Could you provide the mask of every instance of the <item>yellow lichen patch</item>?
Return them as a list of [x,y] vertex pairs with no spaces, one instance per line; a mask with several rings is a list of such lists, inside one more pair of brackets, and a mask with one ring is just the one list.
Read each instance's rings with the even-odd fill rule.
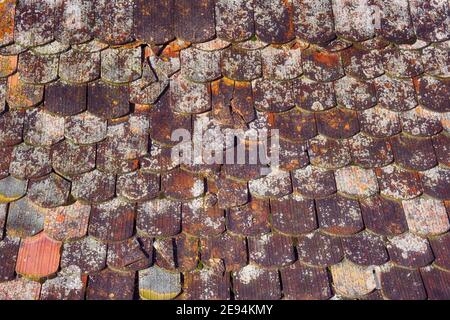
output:
[[16,0],[0,0],[0,45],[6,45],[14,41],[14,21]]
[[18,58],[16,57],[18,56],[1,56],[0,54],[0,77],[6,77],[10,75],[16,71]]
[[144,300],[169,300],[173,299],[177,297],[179,293],[178,292],[166,293],[159,293],[155,291],[151,290],[141,289],[139,291],[140,297]]
[[1,194],[0,195],[0,203],[9,203],[17,200],[21,198],[23,196],[8,197]]

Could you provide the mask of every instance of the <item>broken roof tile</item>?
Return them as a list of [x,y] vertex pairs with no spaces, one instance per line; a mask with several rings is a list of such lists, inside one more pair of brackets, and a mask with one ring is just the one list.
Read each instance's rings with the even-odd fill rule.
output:
[[17,259],[16,270],[17,273],[33,279],[38,279],[50,276],[58,271],[61,255],[60,250],[63,243],[52,239],[43,232],[30,238],[24,239],[21,243]]
[[226,0],[217,0],[215,8],[216,28],[217,37],[234,42],[242,41],[250,38],[254,32],[254,1],[239,0],[231,2]]
[[408,230],[407,223],[403,209],[400,203],[378,196],[362,200],[361,200],[360,204],[364,222],[367,229],[378,234],[386,236],[393,236],[401,234]]
[[293,263],[295,259],[294,254],[294,249],[292,239],[286,236],[272,233],[268,233],[257,237],[249,237],[248,239],[249,255],[250,263],[267,268],[287,266]]
[[327,82],[336,80],[344,76],[344,71],[341,60],[339,54],[310,48],[305,50],[302,52],[303,64],[303,68],[305,76],[312,80],[323,82]]
[[86,279],[82,277],[80,268],[76,266],[69,266],[68,268],[61,270],[55,278],[47,280],[42,286],[40,300],[83,300],[85,291]]
[[450,229],[449,219],[443,202],[437,200],[421,197],[415,199],[404,201],[402,202],[409,229],[413,232],[426,236],[444,233]]
[[141,271],[139,271],[139,294],[142,299],[151,300],[165,300],[172,299],[179,295],[181,291],[181,280],[180,273],[170,272],[161,268],[157,266],[152,267]]
[[107,263],[108,267],[112,269],[126,272],[127,271],[135,271],[144,269],[149,267],[151,257],[149,258],[141,247],[141,245],[136,238],[131,238],[121,242],[116,242],[108,245],[108,250]]
[[331,297],[330,279],[327,270],[323,268],[310,267],[298,262],[286,268],[285,268],[280,271],[282,280],[284,297],[290,300],[326,300]]
[[175,36],[184,40],[191,42],[204,42],[212,39],[215,35],[214,7],[215,9],[214,1],[210,0],[202,0],[194,2],[187,0],[180,0],[175,2],[173,19]]
[[320,199],[316,199],[316,205],[318,216],[319,224],[322,229],[330,233],[340,235],[349,235],[354,234],[361,230],[364,226],[358,201],[338,195],[334,195],[328,198]]
[[276,300],[281,298],[281,292],[279,275],[277,271],[264,269],[252,264],[250,264],[238,271],[233,272],[233,281],[235,294],[235,298],[238,300],[256,299],[261,300]]
[[229,232],[226,232],[218,236],[212,237],[205,237],[201,238],[202,258],[202,262],[207,265],[211,266],[211,261],[219,259],[223,262],[227,271],[231,271],[238,270],[246,265],[248,260],[247,253],[247,246],[245,237],[235,235]]
[[98,202],[105,201],[110,199],[114,196],[115,188],[115,176],[110,174],[104,173],[98,170],[94,170],[89,172],[73,177],[72,182],[72,195],[76,198],[88,202]]
[[292,194],[279,199],[270,200],[272,219],[272,226],[278,231],[284,234],[291,235],[297,235],[315,230],[318,226],[315,212],[315,208],[313,200],[305,198],[296,194]]
[[46,86],[46,89],[44,103],[44,108],[49,111],[63,116],[70,116],[78,114],[86,110],[86,96],[87,94],[85,85],[70,85],[63,82],[59,81]]
[[24,180],[18,179],[12,176],[7,177],[0,180],[0,203],[8,203],[19,199],[24,196],[27,192],[28,181]]
[[46,211],[44,229],[47,234],[54,239],[61,241],[81,238],[86,235],[88,226],[91,208],[89,205],[86,205],[76,202],[67,206],[62,206]]
[[350,237],[345,237],[341,239],[345,257],[350,261],[359,265],[366,266],[381,265],[385,263],[389,260],[388,252],[386,250],[383,239],[383,237],[364,231]]
[[346,260],[345,259],[342,263],[331,266],[331,272],[333,280],[334,288],[338,294],[351,298],[365,295],[370,293],[376,289],[376,280],[373,271],[373,267],[365,267],[354,264]]
[[135,272],[123,273],[115,272],[109,269],[106,269],[99,273],[90,275],[86,292],[86,300],[132,300],[134,293],[134,286],[136,277]]
[[62,252],[61,263],[61,268],[67,268],[72,265],[80,267],[82,273],[88,274],[103,270],[106,264],[107,252],[107,246],[106,244],[91,237],[86,237],[79,240],[64,243]]
[[45,208],[54,208],[66,204],[70,193],[71,183],[60,176],[56,174],[52,173],[49,175],[41,178],[30,180],[28,188],[28,196],[30,200]]
[[255,236],[270,231],[269,218],[270,210],[268,201],[255,199],[252,199],[249,203],[244,206],[230,209],[227,215],[228,221],[227,229],[233,232],[249,236]]
[[376,176],[373,170],[367,169],[363,169],[359,167],[355,166],[350,166],[343,168],[341,168],[335,171],[335,176],[337,188],[338,191],[348,195],[357,197],[362,198],[369,197],[378,193],[378,185]]
[[47,43],[53,40],[54,32],[54,15],[55,3],[44,0],[38,0],[36,1],[24,1],[16,3],[16,12],[15,21],[14,38],[15,42],[25,47],[33,47]]
[[26,301],[33,300],[38,300],[40,295],[41,287],[41,283],[33,281],[23,278],[19,278],[14,280],[0,283],[0,300],[22,300]]
[[420,237],[408,232],[401,235],[390,238],[387,247],[391,261],[399,265],[411,268],[416,268],[425,266],[432,262],[434,258],[431,248],[427,239]]
[[134,230],[135,210],[135,206],[124,201],[119,198],[114,198],[112,200],[92,206],[89,228],[89,235],[104,241],[121,241],[130,238],[133,234]]
[[409,270],[394,266],[388,266],[386,270],[381,273],[381,280],[383,295],[392,300],[422,300],[426,298],[426,293],[419,272],[415,270]]
[[6,236],[3,240],[0,241],[0,261],[2,261],[0,265],[0,283],[6,281],[10,281],[14,280],[15,276],[15,267],[17,259],[19,247],[20,247],[20,238]]
[[73,49],[68,51],[61,54],[60,56],[59,75],[61,79],[69,83],[86,83],[95,80],[100,77],[100,61],[101,57],[99,52],[84,52]]

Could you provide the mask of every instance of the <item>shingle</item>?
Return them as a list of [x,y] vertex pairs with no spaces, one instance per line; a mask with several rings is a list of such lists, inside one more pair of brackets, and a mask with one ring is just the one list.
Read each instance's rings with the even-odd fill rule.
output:
[[88,231],[91,236],[104,241],[122,241],[130,238],[133,234],[134,230],[135,210],[135,206],[124,201],[119,198],[115,198],[110,201],[95,205],[92,206],[92,208]]
[[294,0],[294,17],[296,36],[313,43],[328,43],[336,37],[334,29],[335,24],[334,21],[332,4],[330,0],[305,0],[307,1]]
[[361,210],[366,228],[375,233],[385,236],[392,236],[399,235],[408,230],[407,223],[403,209],[400,203],[378,196],[370,198],[360,201]]
[[398,79],[384,75],[374,80],[375,86],[377,90],[378,101],[380,106],[389,109],[393,111],[404,111],[409,110],[417,106],[416,95],[412,81],[410,79],[406,80]]
[[85,205],[78,202],[76,202],[67,206],[61,206],[48,211],[45,216],[45,220],[44,229],[47,234],[54,239],[61,241],[78,239],[84,237],[87,232],[91,208],[89,205]]
[[64,243],[62,252],[61,263],[61,268],[67,268],[72,265],[80,267],[82,273],[87,274],[94,273],[104,269],[106,264],[107,252],[107,245],[91,237],[86,237],[82,239]]
[[305,76],[312,80],[322,82],[327,82],[336,80],[344,76],[344,71],[342,63],[339,54],[325,51],[321,51],[316,49],[307,49],[302,52],[303,64],[303,68]]
[[312,138],[316,136],[317,132],[316,125],[316,119],[313,113],[306,112],[297,108],[295,108],[289,111],[281,113],[276,113],[270,114],[270,120],[269,127],[275,129],[279,130],[280,137],[296,142],[296,144],[299,144],[299,141],[305,141]]
[[203,179],[180,169],[176,169],[162,176],[162,190],[164,194],[171,198],[182,200],[186,200],[197,197],[201,196],[204,192],[204,183]]
[[99,52],[84,52],[73,49],[68,51],[61,54],[60,57],[59,71],[58,72],[60,78],[65,81],[71,83],[85,83],[90,82],[99,78],[100,76],[100,66],[101,57]]
[[11,237],[7,236],[2,240],[0,242],[0,283],[6,281],[10,281],[14,280],[15,276],[15,267],[17,259],[20,242],[20,238]]
[[267,268],[280,267],[289,265],[293,263],[295,259],[293,243],[291,238],[280,234],[269,233],[256,237],[249,237],[248,239],[249,257],[250,263]]
[[372,267],[363,267],[352,263],[346,260],[341,263],[331,267],[331,272],[333,280],[334,288],[338,294],[351,298],[365,295],[371,293],[376,287],[376,282]]
[[321,113],[317,114],[316,118],[317,120],[317,128],[319,133],[326,136],[333,138],[348,138],[353,136],[360,131],[357,113],[354,111],[342,108],[334,108]]
[[211,108],[210,88],[207,84],[195,83],[184,78],[181,73],[178,73],[171,78],[170,88],[171,106],[173,111],[181,113],[193,114],[200,113],[207,111]]
[[60,174],[65,176],[78,175],[93,170],[95,167],[96,150],[94,146],[77,145],[67,140],[63,140],[63,141],[53,146],[51,154],[53,169]]
[[188,0],[180,0],[175,2],[173,19],[174,27],[174,32],[177,37],[190,42],[204,42],[214,37],[215,35],[214,6],[214,1],[210,0],[202,0],[193,2]]
[[388,253],[385,247],[383,237],[367,232],[363,231],[353,236],[341,238],[341,239],[345,257],[352,262],[364,266],[368,266],[381,265],[387,262],[389,259]]
[[357,0],[342,1],[336,0],[332,0],[333,7],[333,11],[335,19],[335,26],[337,35],[342,36],[342,37],[351,41],[358,42],[366,40],[374,36],[374,24],[371,22],[373,18],[368,1],[361,2]]
[[102,140],[106,137],[107,129],[107,122],[101,118],[89,112],[85,112],[71,117],[66,118],[65,123],[65,137],[75,143],[84,145],[89,144],[93,144]]
[[62,243],[54,240],[49,237],[44,233],[41,233],[33,237],[22,240],[19,250],[16,267],[16,272],[24,276],[36,279],[47,277],[57,272],[61,256],[60,251]]
[[70,45],[62,43],[58,41],[54,40],[55,41],[29,49],[34,53],[40,56],[51,56],[55,55],[57,56],[62,53],[66,51],[70,48]]
[[276,300],[281,298],[281,292],[279,275],[277,271],[263,269],[254,265],[250,264],[245,267],[233,273],[233,281],[235,294],[235,298],[238,300],[256,299],[261,300]]
[[408,50],[388,49],[383,52],[384,65],[386,72],[394,76],[399,77],[411,78],[420,75],[423,71],[423,66],[421,60],[421,55],[420,51]]
[[109,269],[107,269],[95,275],[90,275],[86,292],[86,300],[132,300],[134,293],[135,280],[136,276],[134,272],[122,273],[115,272]]
[[112,1],[102,0],[96,1],[96,12],[94,34],[100,40],[112,45],[119,45],[132,41],[133,23],[133,15],[134,1],[126,0],[116,0]]
[[269,219],[270,210],[268,201],[252,199],[251,202],[241,207],[230,209],[227,215],[228,220],[227,229],[235,233],[248,236],[266,233],[270,230]]
[[151,43],[161,44],[172,40],[174,36],[173,31],[173,17],[172,15],[174,8],[173,9],[174,0],[153,0],[149,1],[145,0],[138,0],[135,2],[134,17],[134,36],[139,40]]
[[399,164],[406,168],[421,171],[428,170],[438,164],[434,152],[431,139],[427,138],[412,138],[404,134],[402,134],[390,139],[395,160]]
[[397,166],[391,165],[383,168],[376,169],[376,173],[378,178],[380,190],[381,195],[385,195],[392,198],[397,199],[410,199],[414,198],[418,196],[422,193],[423,188],[418,177],[416,173],[414,172],[407,171]]
[[217,37],[234,42],[242,41],[250,38],[254,32],[254,1],[239,0],[231,2],[226,0],[217,0],[215,8],[216,28]]
[[0,45],[2,47],[11,43],[14,41],[14,30],[15,14],[16,2],[13,0],[8,0],[3,2],[0,6],[0,13],[3,18],[0,24],[1,35],[0,36]]
[[124,116],[130,111],[129,96],[129,91],[127,86],[113,86],[104,82],[100,81],[94,83],[90,83],[88,87],[88,111],[92,114],[107,120]]
[[405,269],[394,266],[389,266],[385,271],[381,273],[381,281],[383,294],[389,299],[394,300],[422,300],[426,298],[426,293],[420,275],[418,271]]
[[322,169],[318,167],[312,166],[307,166],[306,168],[300,169],[293,171],[292,176],[294,190],[307,197],[322,197],[330,195],[336,192],[337,190],[333,171],[329,170]]
[[429,236],[444,233],[450,229],[449,219],[443,202],[433,199],[428,199],[424,197],[414,199],[401,202],[404,209],[405,215],[410,231],[425,236]]
[[202,258],[202,262],[210,266],[211,266],[210,260],[220,259],[224,264],[227,271],[239,270],[241,268],[247,265],[247,246],[245,237],[235,235],[229,232],[227,232],[215,237],[205,237],[201,238]]
[[279,157],[279,165],[281,170],[290,171],[305,167],[309,164],[309,159],[306,151],[307,147],[306,143],[298,143],[292,142],[285,140],[280,140]]
[[116,242],[108,245],[108,250],[107,263],[108,267],[117,270],[125,272],[128,271],[133,271],[142,270],[149,267],[152,257],[147,257],[145,251],[141,248],[141,244],[139,242],[136,238],[131,238],[121,242]]
[[142,299],[151,300],[163,300],[172,299],[176,297],[181,291],[181,282],[180,273],[175,273],[169,272],[156,266],[147,269],[139,272],[139,293]]
[[55,278],[46,281],[42,286],[40,300],[84,300],[85,287],[87,278],[82,278],[81,271],[78,267],[74,266],[69,266],[68,268],[61,270]]
[[433,144],[436,155],[439,163],[444,165],[449,166],[450,160],[450,137],[443,133],[433,137]]
[[437,238],[430,239],[431,246],[435,257],[435,263],[436,265],[446,269],[450,269],[450,245],[449,247],[450,241],[450,233],[446,233],[446,234],[436,237]]
[[8,213],[6,229],[8,234],[19,237],[24,238],[36,235],[37,234],[44,229],[44,215],[46,214],[46,210],[31,202],[31,200],[26,197],[10,204]]
[[262,61],[261,54],[259,50],[242,50],[233,46],[228,48],[223,51],[221,66],[223,75],[231,79],[241,81],[250,81],[260,77],[262,74]]
[[115,178],[113,175],[107,174],[97,170],[95,170],[73,177],[72,182],[72,195],[76,198],[84,201],[91,202],[98,202],[105,201],[110,199],[114,196],[115,186]]
[[71,85],[61,82],[56,82],[46,86],[46,90],[45,94],[44,105],[45,109],[51,112],[64,116],[70,116],[78,114],[86,110],[86,86],[82,85]]
[[422,54],[422,60],[427,63],[424,63],[424,71],[428,74],[439,77],[448,77],[450,74],[450,68],[449,63],[450,55],[449,51],[437,46],[430,46],[423,49]]
[[28,196],[30,200],[45,208],[54,208],[66,204],[70,193],[71,183],[60,176],[56,174],[52,173],[50,175],[40,178],[29,181],[28,192]]
[[450,280],[449,273],[441,270],[432,266],[421,269],[421,274],[423,282],[427,292],[428,299],[433,300],[448,300],[450,297],[450,290],[449,292],[450,284]]
[[220,270],[216,270],[213,268],[205,268],[199,271],[189,272],[184,275],[184,283],[183,290],[185,295],[188,300],[230,300],[230,278],[228,273],[223,274]]
[[294,13],[294,6],[291,1],[273,0],[255,0],[254,14],[255,28],[255,33],[261,41],[269,43],[286,43],[295,38],[293,21]]
[[359,133],[361,134],[356,135],[349,140],[350,149],[352,158],[356,165],[363,166],[361,167],[368,168],[381,167],[389,164],[393,161],[393,157],[392,150],[391,146],[386,139],[379,139],[375,138],[363,133]]
[[20,79],[26,83],[41,84],[45,84],[50,82],[56,79],[58,75],[58,55],[53,55],[45,56],[36,54],[31,51],[27,51],[19,55],[19,59],[18,70]]
[[365,110],[359,114],[359,119],[360,127],[361,131],[366,133],[372,136],[380,138],[393,136],[401,131],[401,126],[399,117],[397,113],[384,108],[380,106],[375,106],[375,107]]
[[217,201],[219,208],[226,208],[238,206],[246,204],[248,201],[248,188],[247,183],[237,181],[224,177],[219,179],[216,183],[218,188],[217,195]]
[[50,113],[41,109],[28,110],[24,128],[24,141],[30,144],[47,147],[56,143],[63,139],[64,135],[64,118]]
[[319,135],[314,138],[309,140],[308,153],[310,157],[310,161],[312,165],[324,168],[331,169],[336,169],[344,166],[351,162],[351,158],[350,151],[347,140],[343,140],[328,138],[322,135]]
[[395,1],[382,1],[378,0],[374,2],[380,9],[382,13],[380,21],[380,29],[375,31],[383,37],[383,38],[389,41],[400,44],[403,43],[412,43],[415,39],[415,34],[411,18],[409,12],[409,1],[405,0]]
[[369,197],[378,193],[378,185],[376,176],[373,170],[367,169],[363,169],[359,167],[355,166],[350,166],[343,168],[341,168],[335,171],[335,175],[337,190],[342,193],[346,194],[350,196],[361,198]]
[[278,199],[270,201],[272,220],[272,226],[278,231],[284,234],[293,235],[297,235],[315,230],[318,226],[315,211],[315,206],[313,200],[305,198],[297,194],[294,194]]
[[293,84],[293,88],[295,99],[296,104],[303,109],[311,111],[321,111],[335,107],[337,104],[335,92],[334,88],[333,83],[327,83],[317,82],[310,80],[306,78],[301,78],[294,81]]
[[224,210],[219,208],[216,204],[217,202],[217,198],[208,194],[203,198],[195,199],[182,204],[182,230],[188,234],[198,236],[209,236],[218,235],[225,231],[225,217]]
[[221,77],[220,63],[221,59],[221,51],[204,51],[191,47],[181,51],[180,56],[182,67],[182,74],[188,79],[195,82],[206,82],[214,80]]
[[411,135],[418,136],[433,136],[439,133],[443,128],[440,120],[439,113],[433,112],[426,109],[420,106],[413,109],[403,113],[401,118],[402,126],[403,131]]
[[416,33],[418,37],[427,41],[436,42],[443,41],[449,39],[450,35],[449,22],[448,24],[449,10],[448,6],[443,2],[432,2],[434,3],[416,2],[410,3],[410,11]]
[[376,78],[380,76],[384,73],[383,62],[381,53],[377,50],[370,51],[361,49],[354,47],[350,47],[342,52],[341,56],[345,71],[346,74],[364,80],[368,80]]
[[6,101],[10,108],[14,109],[32,107],[38,105],[43,100],[44,92],[44,88],[42,85],[28,84],[21,80],[18,73],[16,73],[8,78],[7,91]]
[[94,4],[88,0],[63,0],[56,5],[55,14],[55,37],[58,41],[69,44],[78,44],[86,42],[92,38],[92,33],[95,22],[95,11]]
[[427,239],[419,237],[409,232],[398,236],[390,238],[387,247],[391,261],[399,265],[411,268],[417,268],[426,266],[432,262],[434,258],[431,248]]
[[17,43],[25,47],[33,47],[47,43],[53,40],[54,32],[54,13],[55,5],[53,2],[49,2],[45,0],[39,0],[35,1],[26,1],[17,3],[16,8],[14,39]]
[[4,78],[9,76],[13,74],[17,69],[18,63],[18,56],[13,55],[9,56],[6,56],[0,55],[0,78]]
[[416,89],[419,97],[419,101],[425,108],[441,113],[450,111],[450,107],[447,100],[448,94],[450,90],[450,81],[443,80],[427,76],[417,79],[416,85]]
[[344,254],[341,242],[339,238],[328,235],[324,233],[314,232],[315,233],[310,233],[298,238],[297,251],[299,260],[307,264],[315,266],[325,267],[337,264],[344,258]]
[[142,51],[140,47],[133,47],[131,48],[109,48],[101,52],[101,76],[104,81],[116,84],[127,83],[136,80],[142,76]]
[[0,284],[0,300],[22,300],[26,301],[31,300],[38,300],[40,295],[41,288],[41,284],[37,282],[25,279],[26,278],[21,278],[6,282]]
[[24,180],[18,179],[12,176],[7,177],[0,180],[0,203],[8,203],[19,199],[25,195],[27,191],[28,181]]
[[450,170],[441,166],[437,166],[425,172],[422,177],[422,181],[424,189],[424,193],[425,193],[433,197],[438,199],[445,200],[450,199]]
[[51,172],[51,168],[50,149],[41,147],[35,147],[22,143],[22,144],[15,146],[13,152],[11,161],[9,169],[10,173],[19,178],[25,179],[30,178],[36,178],[41,177]]
[[340,235],[349,235],[354,234],[361,230],[364,226],[358,201],[338,195],[335,195],[328,198],[316,200],[316,206],[320,228],[330,233]]
[[330,280],[326,269],[311,267],[300,263],[296,263],[280,271],[282,280],[284,297],[290,300],[326,300],[331,297]]

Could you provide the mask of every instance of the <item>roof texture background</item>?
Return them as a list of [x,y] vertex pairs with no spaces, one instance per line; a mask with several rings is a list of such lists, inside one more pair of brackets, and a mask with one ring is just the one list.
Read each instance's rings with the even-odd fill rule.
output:
[[[449,168],[450,18],[448,1],[402,0],[397,1],[315,0],[94,0],[1,0],[0,5],[0,253],[0,299],[333,299],[450,299]],[[259,165],[179,165],[171,160],[171,132],[178,128],[190,129],[197,119],[211,128],[246,128],[279,129],[281,138],[281,168],[261,177]]]

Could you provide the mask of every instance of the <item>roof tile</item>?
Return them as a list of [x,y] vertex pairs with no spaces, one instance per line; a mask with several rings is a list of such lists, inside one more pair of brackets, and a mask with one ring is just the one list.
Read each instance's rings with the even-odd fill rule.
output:
[[65,204],[68,200],[70,192],[71,183],[60,176],[56,174],[52,173],[50,175],[40,178],[29,181],[28,192],[28,196],[30,200],[45,208],[54,208]]
[[71,83],[86,83],[95,80],[100,77],[100,61],[101,57],[99,52],[84,52],[72,49],[60,55],[59,75],[62,80]]
[[447,40],[450,36],[450,31],[448,23],[449,9],[445,3],[435,2],[427,4],[423,2],[414,2],[410,4],[410,10],[416,33],[419,38],[429,41],[436,42]]
[[327,82],[337,80],[345,75],[340,56],[338,54],[325,51],[320,51],[316,49],[307,49],[302,52],[303,64],[303,68],[305,76],[312,80],[323,82]]
[[26,83],[43,84],[48,83],[56,79],[58,74],[58,56],[52,55],[39,55],[35,54],[31,51],[27,51],[19,55],[19,62],[18,67],[19,75],[20,79]]
[[151,201],[138,204],[137,209],[137,217],[136,226],[139,232],[152,236],[173,236],[177,234],[181,231],[181,203],[167,199],[156,199]]
[[220,61],[221,61],[221,51],[204,51],[191,47],[181,51],[180,56],[182,67],[182,74],[188,79],[195,82],[206,82],[214,80],[221,77]]
[[69,266],[69,267],[60,271],[56,277],[45,282],[42,286],[40,300],[84,300],[85,287],[87,279],[82,277],[81,272],[79,268],[75,266]]
[[225,217],[224,210],[219,208],[216,204],[217,199],[211,195],[207,195],[206,197],[192,200],[182,204],[182,228],[186,233],[197,236],[208,236],[221,234],[225,229]]
[[254,14],[255,30],[256,34],[260,40],[269,43],[286,43],[295,38],[293,21],[294,13],[294,7],[293,3],[280,0],[273,1],[261,0],[255,0]]
[[53,209],[46,212],[44,229],[47,234],[53,238],[60,241],[82,238],[86,235],[87,231],[91,207],[86,205],[76,202],[70,205]]
[[441,113],[450,111],[450,107],[447,100],[450,90],[450,81],[443,80],[427,76],[417,79],[416,85],[416,89],[418,93],[419,98],[419,102],[425,107],[433,111],[439,112]]
[[421,270],[421,275],[428,295],[428,299],[433,300],[448,300],[450,297],[450,280],[449,273],[434,267],[427,267]]
[[437,161],[431,139],[427,138],[413,138],[403,134],[402,134],[390,139],[395,160],[399,164],[407,168],[420,171],[428,170],[437,165]]
[[228,230],[240,234],[251,236],[251,235],[255,236],[261,234],[266,233],[270,230],[269,219],[270,210],[268,201],[255,199],[252,199],[249,203],[244,206],[230,209],[227,215],[228,221]]
[[430,239],[431,245],[435,258],[435,263],[436,265],[445,269],[450,270],[450,237],[450,233],[447,233],[440,236]]
[[356,134],[359,130],[359,125],[357,112],[342,108],[334,108],[321,113],[317,113],[317,128],[319,133],[326,136],[334,138],[347,138],[351,137]]
[[230,299],[230,278],[228,273],[224,274],[212,268],[205,269],[199,271],[189,272],[184,275],[184,292],[188,300],[226,300]]
[[356,297],[365,295],[371,293],[376,287],[376,280],[373,271],[373,267],[363,267],[352,263],[346,260],[343,261],[343,262],[337,265],[331,266],[331,271],[333,280],[334,288],[338,294],[341,294],[346,297]]
[[383,295],[392,300],[422,300],[426,298],[426,293],[419,272],[414,270],[409,270],[390,265],[385,271],[381,273],[381,280]]
[[281,292],[279,275],[277,271],[270,271],[251,264],[250,264],[245,267],[233,273],[233,281],[235,294],[235,298],[238,300],[256,299],[261,300],[276,300],[281,298]]
[[94,3],[88,0],[64,0],[56,4],[55,15],[55,37],[58,41],[69,44],[80,44],[91,40],[93,28],[95,24],[95,16]]
[[64,243],[61,260],[61,268],[67,268],[73,265],[79,267],[84,274],[88,274],[100,271],[106,266],[107,250],[107,245],[91,237],[86,237],[82,239]]
[[214,5],[214,1],[210,0],[202,0],[193,2],[188,0],[180,0],[175,2],[173,21],[174,25],[174,32],[177,37],[190,42],[204,42],[210,40],[215,36]]
[[294,0],[294,20],[296,29],[296,36],[313,43],[327,43],[335,38],[333,10],[331,1],[327,0],[308,0],[304,1]]
[[181,291],[181,282],[180,273],[169,272],[156,266],[150,268],[145,270],[139,271],[139,294],[142,299],[151,300],[163,300],[172,299],[176,297]]
[[128,86],[113,86],[101,81],[98,82],[90,83],[88,87],[88,111],[93,114],[107,120],[124,116],[130,111],[129,94]]
[[359,133],[361,134],[356,135],[349,140],[350,149],[352,158],[356,165],[363,166],[361,167],[368,168],[381,167],[392,163],[393,159],[392,149],[390,145],[387,140],[374,138],[364,133]]
[[4,46],[9,44],[14,41],[14,29],[15,15],[16,1],[12,0],[5,0],[0,6],[0,13],[3,18],[0,24],[1,35],[0,38],[0,46]]
[[223,75],[231,79],[241,81],[250,81],[260,77],[262,74],[262,61],[261,52],[258,50],[244,50],[236,48],[233,46],[228,48],[223,51],[221,66]]
[[337,191],[333,171],[328,171],[324,169],[317,167],[313,166],[309,166],[302,169],[295,170],[292,175],[294,190],[307,197],[322,197],[330,195]]
[[342,238],[342,245],[344,250],[345,256],[350,261],[359,265],[366,266],[381,265],[385,263],[389,260],[388,252],[386,250],[382,236],[375,235],[364,231],[356,235],[349,237]]
[[350,151],[347,140],[340,140],[336,139],[328,138],[322,135],[318,135],[318,136],[314,138],[309,140],[309,144],[308,153],[310,157],[310,161],[312,165],[324,168],[333,169],[343,167],[349,163],[350,163],[351,159]]
[[375,173],[369,169],[363,169],[359,167],[355,166],[348,166],[350,167],[341,168],[335,171],[335,176],[337,188],[338,191],[351,196],[355,196],[359,198],[369,197],[378,193],[378,185]]
[[6,237],[0,241],[0,283],[5,281],[9,281],[14,280],[15,276],[15,267],[17,259],[20,242],[20,238],[11,237]]
[[77,145],[67,140],[63,140],[63,141],[53,146],[51,152],[52,164],[55,171],[63,175],[71,176],[85,173],[94,169],[95,165],[96,151],[95,146]]
[[341,56],[345,71],[346,74],[364,80],[368,80],[376,78],[380,76],[384,73],[384,69],[382,63],[382,57],[380,51],[376,50],[365,50],[354,47],[350,47],[342,52]]
[[117,45],[126,43],[132,41],[133,23],[133,15],[134,1],[126,0],[116,0],[114,1],[100,0],[96,2],[96,9],[95,26],[94,31],[97,38],[111,45]]
[[134,35],[138,40],[147,42],[160,44],[165,43],[173,39],[173,18],[172,14],[174,9],[173,6],[174,0],[138,0],[135,1],[134,18]]
[[46,86],[46,91],[44,105],[45,109],[53,113],[65,116],[70,116],[78,114],[86,110],[86,86],[82,85],[70,85],[60,81]]
[[44,229],[44,217],[46,210],[33,203],[27,196],[23,198],[10,204],[7,219],[7,231],[9,235],[17,236],[24,238],[36,235],[37,234]]
[[16,73],[8,78],[8,82],[7,91],[6,101],[10,107],[10,108],[14,109],[35,106],[42,102],[44,95],[44,88],[42,85],[28,84],[22,81],[19,76],[19,73]]
[[362,131],[372,136],[380,138],[393,136],[401,131],[401,126],[399,117],[397,112],[392,111],[384,108],[380,106],[375,106],[375,107],[365,110],[359,114],[359,120],[361,131]]
[[437,166],[425,172],[422,177],[422,181],[424,189],[424,193],[425,193],[433,197],[438,199],[445,200],[450,199],[450,170],[442,166]]
[[384,75],[374,80],[375,85],[377,92],[378,101],[380,106],[393,111],[406,111],[411,109],[417,106],[417,101],[413,83],[410,79],[406,80],[398,79]]
[[140,47],[136,47],[134,48],[109,48],[101,52],[101,76],[104,81],[117,84],[130,82],[141,77],[142,73],[142,51]]
[[110,199],[114,196],[115,186],[115,178],[113,175],[107,174],[97,170],[95,170],[73,177],[72,182],[72,195],[76,198],[84,201],[91,202],[98,202],[105,201]]
[[134,294],[135,272],[125,273],[121,273],[115,272],[109,269],[107,269],[99,273],[89,276],[86,298],[88,300],[132,300]]
[[254,2],[250,1],[240,0],[230,2],[226,0],[217,0],[215,9],[216,25],[216,32],[218,37],[227,40],[236,42],[245,40],[251,37],[254,32]]
[[358,80],[349,76],[345,76],[334,83],[335,87],[337,99],[338,104],[352,110],[364,110],[369,108],[375,105],[377,101],[375,86],[371,82]]
[[255,237],[249,237],[248,239],[249,255],[250,263],[260,266],[269,268],[276,267],[280,267],[292,264],[295,260],[293,243],[291,238],[279,234],[270,233]]
[[310,233],[298,238],[297,251],[299,260],[310,265],[324,267],[330,266],[338,263],[344,258],[344,254],[341,242],[338,238],[317,231],[317,232]]
[[376,172],[378,179],[381,194],[395,199],[410,199],[414,198],[418,196],[422,193],[423,188],[418,177],[417,173],[413,172],[407,171],[397,166],[393,165],[388,166],[383,168],[377,168]]
[[28,181],[18,179],[12,176],[7,177],[0,180],[0,203],[8,203],[19,199],[25,195],[27,191]]
[[373,37],[374,35],[374,26],[371,22],[372,20],[371,9],[367,1],[361,2],[357,0],[350,0],[346,1],[332,1],[335,20],[336,34],[348,40],[358,42],[363,41]]
[[0,284],[0,300],[38,300],[40,295],[41,284],[37,282],[28,280],[24,278],[19,278],[12,281],[5,282]]
[[116,242],[108,245],[108,250],[107,263],[108,267],[116,270],[125,271],[135,271],[144,269],[149,267],[151,258],[147,257],[144,251],[141,247],[141,245],[136,238],[132,238],[121,242]]
[[443,202],[436,200],[423,197],[405,201],[402,202],[409,229],[413,232],[426,236],[444,233],[450,229],[449,219]]
[[206,84],[195,83],[185,79],[181,73],[178,73],[171,78],[170,94],[171,100],[171,107],[173,111],[181,113],[201,113],[207,111],[211,108],[211,101],[210,97],[211,93],[210,86]]
[[227,271],[235,271],[247,265],[247,246],[245,237],[235,235],[229,232],[227,232],[215,237],[205,237],[201,238],[202,258],[202,262],[207,265],[211,266],[211,260],[220,259],[224,264]]
[[425,266],[432,262],[434,258],[431,248],[427,239],[425,239],[408,232],[398,236],[389,239],[387,246],[391,261],[399,265],[411,268],[416,268]]

